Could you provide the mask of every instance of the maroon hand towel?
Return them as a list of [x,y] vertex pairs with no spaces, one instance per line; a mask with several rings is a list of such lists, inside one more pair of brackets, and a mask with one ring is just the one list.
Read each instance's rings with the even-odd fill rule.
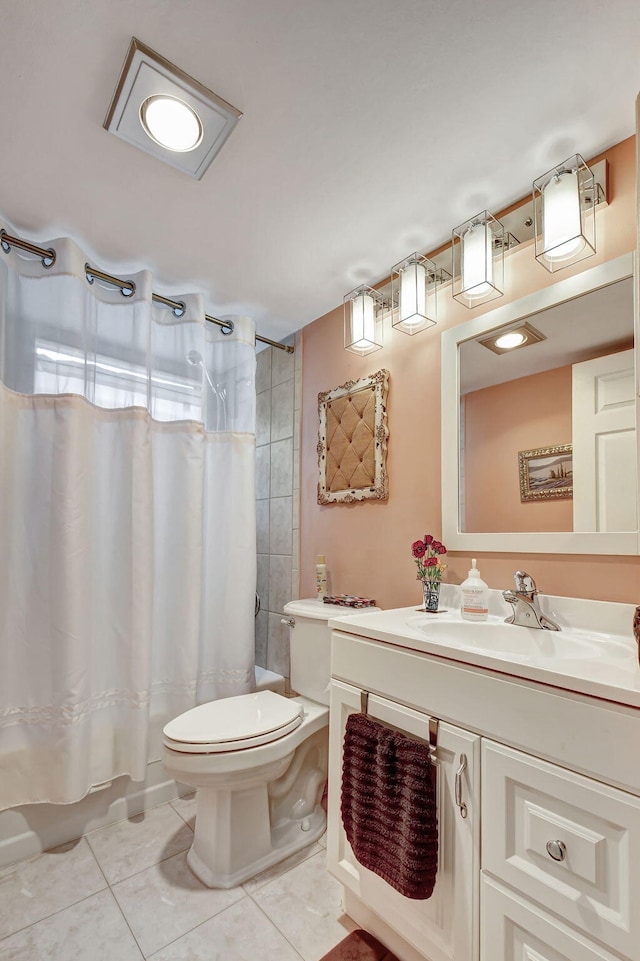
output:
[[414,899],[428,899],[433,892],[437,869],[438,844],[436,802],[432,763],[428,744],[392,730],[363,714],[350,714],[346,724],[343,752],[341,811],[344,830],[358,862],[381,877],[406,897]]

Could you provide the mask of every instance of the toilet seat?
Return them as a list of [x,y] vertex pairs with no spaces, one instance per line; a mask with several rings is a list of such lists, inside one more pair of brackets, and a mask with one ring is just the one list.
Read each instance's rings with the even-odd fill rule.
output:
[[286,698],[268,690],[214,701],[199,705],[169,722],[163,729],[163,741],[166,747],[178,752],[200,754],[224,753],[243,750],[278,740],[294,730],[302,723],[303,709],[299,701]]

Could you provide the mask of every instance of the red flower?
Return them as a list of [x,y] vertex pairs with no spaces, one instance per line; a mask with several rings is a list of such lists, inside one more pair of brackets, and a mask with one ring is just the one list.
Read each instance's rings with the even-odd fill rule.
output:
[[422,558],[426,551],[426,546],[424,542],[419,540],[412,544],[412,553],[415,558]]
[[428,547],[433,544],[434,540],[433,536],[427,533],[424,537],[424,543],[426,547]]
[[441,555],[447,553],[446,549],[442,543],[437,541],[433,541],[432,548],[437,554]]
[[425,567],[429,567],[436,566],[439,562],[438,563],[438,558],[434,556],[431,556],[426,559],[424,563]]

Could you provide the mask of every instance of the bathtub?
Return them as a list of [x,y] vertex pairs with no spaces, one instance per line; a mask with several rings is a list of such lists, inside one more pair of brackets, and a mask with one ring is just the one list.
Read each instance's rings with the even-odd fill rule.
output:
[[[82,800],[71,804],[30,804],[0,812],[0,868],[78,838],[95,829],[141,813],[157,805],[171,800],[192,790],[168,778],[159,760],[150,762],[147,767],[147,775],[144,782],[133,782],[127,777],[116,778],[107,785],[92,789]],[[285,680],[280,674],[255,666],[255,690],[271,690],[281,694],[285,694]]]

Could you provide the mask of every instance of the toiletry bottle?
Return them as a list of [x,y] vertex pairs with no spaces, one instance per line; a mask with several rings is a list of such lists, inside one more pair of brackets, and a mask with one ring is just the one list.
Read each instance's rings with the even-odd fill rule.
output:
[[476,559],[472,559],[472,567],[468,573],[468,577],[461,585],[462,600],[461,605],[461,618],[472,621],[483,621],[488,619],[488,585],[481,579],[479,571],[476,567]]
[[316,574],[317,596],[319,600],[322,600],[327,593],[327,570],[324,555],[317,555]]

